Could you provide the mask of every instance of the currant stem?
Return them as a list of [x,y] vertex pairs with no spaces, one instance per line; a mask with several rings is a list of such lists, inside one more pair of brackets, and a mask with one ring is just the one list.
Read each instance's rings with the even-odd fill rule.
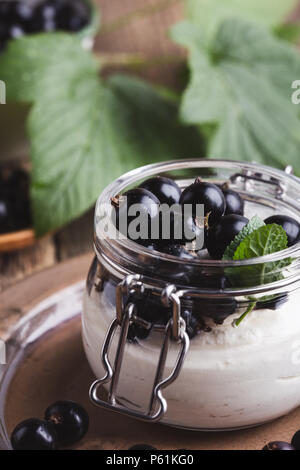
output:
[[257,301],[252,301],[249,305],[247,309],[238,319],[233,322],[233,326],[237,328],[244,319],[247,315],[253,311],[257,303]]

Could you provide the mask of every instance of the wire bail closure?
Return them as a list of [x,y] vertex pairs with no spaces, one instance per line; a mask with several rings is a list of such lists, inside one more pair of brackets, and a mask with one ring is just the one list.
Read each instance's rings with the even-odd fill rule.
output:
[[[167,402],[161,391],[175,381],[179,375],[189,348],[189,338],[186,332],[186,325],[180,313],[181,309],[180,299],[180,295],[176,293],[176,287],[172,285],[166,286],[161,293],[161,301],[166,306],[172,305],[172,317],[166,326],[154,325],[153,329],[157,331],[163,331],[164,335],[151,395],[148,410],[143,412],[128,408],[119,403],[117,399],[117,391],[127,337],[129,326],[136,318],[136,307],[133,301],[123,306],[123,300],[124,294],[128,296],[138,292],[143,293],[145,289],[141,275],[129,275],[116,287],[116,317],[112,322],[109,328],[102,348],[101,357],[103,366],[105,370],[105,374],[103,378],[97,380],[91,385],[89,393],[91,401],[97,406],[125,415],[149,422],[156,422],[161,420],[167,412]],[[169,377],[163,378],[170,343],[174,339],[180,346],[178,355],[173,369]],[[113,368],[111,364],[108,356],[111,344],[116,331],[120,326],[120,332]],[[98,396],[99,388],[110,383],[107,401]]]

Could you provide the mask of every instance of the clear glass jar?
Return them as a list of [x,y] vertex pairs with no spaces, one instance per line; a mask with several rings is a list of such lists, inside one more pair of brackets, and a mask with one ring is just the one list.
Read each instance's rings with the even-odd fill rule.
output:
[[[264,219],[273,214],[286,214],[300,220],[300,180],[292,175],[258,164],[208,160],[184,160],[146,166],[127,173],[107,187],[98,200],[95,215],[95,258],[88,276],[82,321],[83,341],[88,360],[97,378],[106,377],[103,381],[96,382],[89,393],[96,404],[146,420],[160,421],[173,426],[203,430],[235,429],[261,424],[285,414],[300,405],[300,317],[299,313],[300,295],[300,244],[271,255],[244,261],[218,261],[202,258],[187,260],[149,250],[128,240],[111,240],[101,218],[101,208],[115,196],[137,185],[142,181],[154,175],[164,175],[175,179],[182,188],[192,183],[197,176],[215,183],[228,182],[229,186],[240,193],[245,201],[245,214],[248,218],[256,214]],[[197,319],[200,332],[188,341],[185,330],[186,324],[179,319],[191,314]],[[266,265],[270,274],[265,276],[263,286],[252,268]],[[225,282],[229,273],[243,279],[244,285],[233,287]],[[256,302],[254,309],[236,328],[233,322],[249,308]],[[149,310],[152,318],[167,318],[151,326],[145,319]],[[102,384],[110,390],[108,397],[99,398]],[[170,375],[172,379],[157,386],[152,386]],[[159,357],[162,368],[166,360],[164,371],[157,372]],[[134,312],[128,312],[128,305],[133,306]],[[117,356],[120,360],[111,366]],[[108,337],[107,332],[114,321]]]

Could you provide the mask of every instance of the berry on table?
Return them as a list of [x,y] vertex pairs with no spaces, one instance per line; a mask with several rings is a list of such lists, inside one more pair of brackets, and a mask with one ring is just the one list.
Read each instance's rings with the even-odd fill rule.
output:
[[209,225],[215,224],[224,215],[226,207],[225,197],[224,196],[221,189],[217,186],[211,183],[201,182],[197,182],[197,179],[196,182],[186,188],[183,192],[180,199],[180,204],[183,206],[187,204],[191,204],[194,217],[196,215],[196,211],[197,205],[204,205],[204,210],[205,216],[209,216],[208,221]]
[[37,419],[33,418],[24,421],[18,424],[14,430],[11,436],[11,445],[14,450],[57,450],[57,435],[53,425],[45,420]]
[[143,182],[139,187],[146,189],[152,193],[157,197],[161,204],[168,204],[170,207],[174,204],[178,204],[181,196],[181,191],[179,187],[174,180],[164,177],[157,176],[149,179]]
[[274,451],[285,450],[295,450],[295,449],[292,445],[287,442],[279,441],[272,441],[274,442],[269,442],[262,450]]
[[85,409],[80,405],[72,401],[67,400],[63,401],[57,401],[48,407],[45,412],[45,420],[53,426],[57,434],[59,444],[64,445],[72,445],[81,439],[87,432],[89,425],[89,416]]
[[275,215],[266,219],[265,222],[267,225],[270,224],[277,224],[281,226],[282,226],[286,233],[288,238],[288,245],[289,247],[294,245],[299,242],[300,242],[300,224],[296,220],[291,217],[283,215]]
[[291,442],[292,446],[296,449],[294,450],[300,450],[300,430],[298,430],[294,435]]
[[221,259],[227,247],[234,239],[238,234],[249,222],[248,218],[235,214],[227,215],[221,218],[219,222],[213,226],[209,228],[207,235],[206,244],[209,253],[212,258],[217,259]]

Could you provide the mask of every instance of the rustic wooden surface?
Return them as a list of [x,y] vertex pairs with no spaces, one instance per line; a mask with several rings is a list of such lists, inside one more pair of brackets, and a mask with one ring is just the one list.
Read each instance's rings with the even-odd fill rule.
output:
[[[88,389],[94,378],[86,359],[82,346],[80,318],[78,316],[48,334],[32,348],[12,379],[5,402],[5,421],[9,436],[17,423],[30,417],[42,417],[47,406],[54,401],[61,399],[71,399],[84,405],[90,415],[90,428],[88,434],[76,446],[77,450],[126,449],[135,444],[146,443],[159,449],[260,450],[268,442],[274,440],[290,441],[292,436],[299,427],[300,417],[300,408],[284,417],[259,427],[241,431],[212,433],[197,432],[168,428],[158,424],[143,423],[96,408],[89,402]],[[13,285],[0,295],[0,337],[7,340],[7,328],[13,325],[33,307],[45,298],[61,289],[82,279],[91,260],[89,255],[74,258],[35,275],[19,283],[17,290]]]
[[[174,55],[183,53],[171,41],[167,35],[168,28],[182,17],[182,0],[122,0],[122,2],[113,2],[109,0],[94,0],[97,4],[101,5],[101,12],[102,32],[96,40],[95,50],[104,53],[144,53],[148,58],[169,54]],[[9,254],[0,255],[0,292],[16,281],[54,265],[59,262],[82,253],[86,253],[92,250],[93,209],[91,211],[55,235],[47,237],[39,241],[34,247],[28,248]],[[155,65],[144,70],[133,70],[137,73],[154,81],[166,84],[176,85],[174,80],[175,72],[173,65]]]

